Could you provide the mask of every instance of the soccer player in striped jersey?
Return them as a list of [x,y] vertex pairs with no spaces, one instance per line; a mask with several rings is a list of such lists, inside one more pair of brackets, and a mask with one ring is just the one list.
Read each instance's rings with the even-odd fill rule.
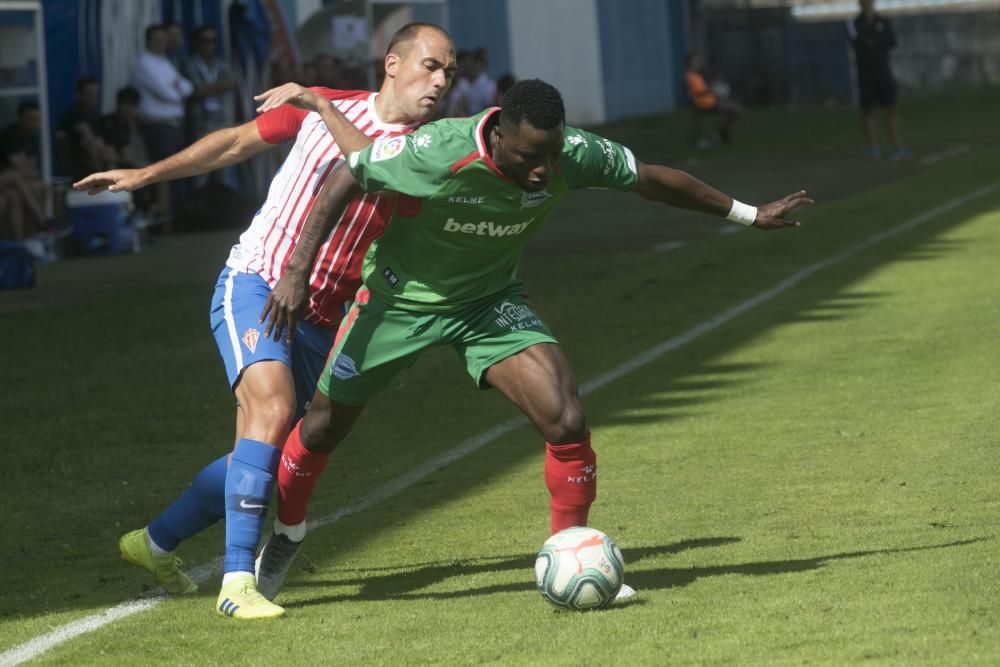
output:
[[[813,203],[800,191],[759,207],[744,204],[679,170],[639,162],[628,148],[597,135],[565,125],[563,101],[555,87],[536,79],[516,83],[504,96],[502,108],[491,108],[471,118],[439,120],[409,135],[380,139],[349,157],[349,169],[335,175],[323,190],[341,187],[354,178],[366,192],[396,191],[398,200],[384,234],[371,245],[364,260],[363,286],[342,326],[305,417],[292,430],[283,450],[313,475],[295,477],[279,494],[279,505],[292,500],[300,508],[304,534],[304,507],[332,451],[350,430],[368,402],[430,346],[449,345],[457,351],[473,381],[482,388],[493,387],[520,408],[546,440],[545,479],[550,496],[550,531],[586,525],[597,486],[597,462],[572,370],[555,337],[524,296],[516,271],[525,242],[541,227],[559,200],[573,189],[600,187],[634,193],[647,199],[723,217],[743,225],[772,230],[799,225],[789,217],[796,208]],[[272,599],[277,594],[300,543],[288,544],[289,530],[273,534],[261,552],[258,570],[259,592]],[[369,143],[365,137],[336,133],[344,146]],[[336,207],[322,190],[323,206]]]
[[[360,284],[361,261],[369,243],[383,232],[393,202],[375,194],[360,194],[339,208],[340,216],[308,217],[318,191],[331,174],[345,167],[344,154],[330,133],[338,122],[348,122],[370,139],[405,135],[430,117],[451,83],[455,68],[454,47],[446,31],[431,24],[414,23],[401,28],[392,39],[385,58],[386,78],[378,93],[283,86],[258,96],[263,113],[253,122],[211,133],[188,148],[146,168],[95,173],[73,185],[77,190],[129,191],[158,182],[197,175],[237,163],[287,140],[295,144],[271,183],[266,201],[232,250],[219,277],[211,307],[211,324],[237,404],[236,437],[232,454],[215,461],[199,473],[188,490],[146,527],[124,535],[120,542],[121,558],[149,570],[168,593],[190,593],[198,588],[182,570],[174,553],[179,543],[226,517],[226,546],[223,584],[215,610],[219,615],[244,619],[277,617],[285,611],[256,592],[254,560],[281,455],[280,449],[294,420],[304,413],[348,302]],[[295,474],[296,462],[288,457],[283,464],[286,474]],[[303,251],[292,257],[300,243]]]

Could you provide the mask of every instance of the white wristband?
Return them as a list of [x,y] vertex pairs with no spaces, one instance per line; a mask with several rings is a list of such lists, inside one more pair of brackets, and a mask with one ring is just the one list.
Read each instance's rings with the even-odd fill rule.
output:
[[755,222],[757,214],[757,208],[733,199],[732,207],[727,215],[727,220],[746,226],[750,226]]

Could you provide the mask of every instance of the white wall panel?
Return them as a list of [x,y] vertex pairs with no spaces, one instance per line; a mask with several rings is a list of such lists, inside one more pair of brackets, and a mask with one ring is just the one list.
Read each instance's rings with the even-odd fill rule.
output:
[[605,114],[601,52],[595,0],[508,0],[509,29],[511,46],[511,62],[516,78],[541,78],[559,88],[564,98],[568,123],[583,125],[598,123],[605,119]]

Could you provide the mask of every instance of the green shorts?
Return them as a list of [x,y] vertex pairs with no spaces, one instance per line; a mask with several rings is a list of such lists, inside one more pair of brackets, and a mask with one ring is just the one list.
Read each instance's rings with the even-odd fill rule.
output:
[[430,346],[451,345],[455,349],[470,375],[484,389],[484,375],[491,366],[535,344],[558,343],[523,295],[523,287],[516,282],[507,290],[495,296],[447,313],[425,313],[399,309],[372,297],[362,288],[354,305],[343,320],[333,351],[319,380],[318,389],[331,400],[347,405],[363,405],[385,388],[400,371],[414,363],[421,352]]

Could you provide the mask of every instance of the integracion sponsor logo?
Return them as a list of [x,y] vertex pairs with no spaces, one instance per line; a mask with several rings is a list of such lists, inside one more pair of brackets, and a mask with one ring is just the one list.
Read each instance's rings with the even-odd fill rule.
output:
[[371,162],[377,162],[387,160],[398,156],[404,150],[406,143],[406,139],[402,136],[380,138],[374,142],[371,151]]
[[451,218],[446,221],[443,229],[447,232],[454,232],[482,236],[498,237],[513,236],[523,233],[534,219],[530,219],[525,222],[508,225],[503,225],[497,224],[491,221],[483,221],[476,223],[460,223]]
[[498,326],[509,329],[511,331],[516,331],[543,326],[542,322],[529,306],[522,304],[516,304],[508,301],[505,301],[494,309],[497,314],[495,321]]

